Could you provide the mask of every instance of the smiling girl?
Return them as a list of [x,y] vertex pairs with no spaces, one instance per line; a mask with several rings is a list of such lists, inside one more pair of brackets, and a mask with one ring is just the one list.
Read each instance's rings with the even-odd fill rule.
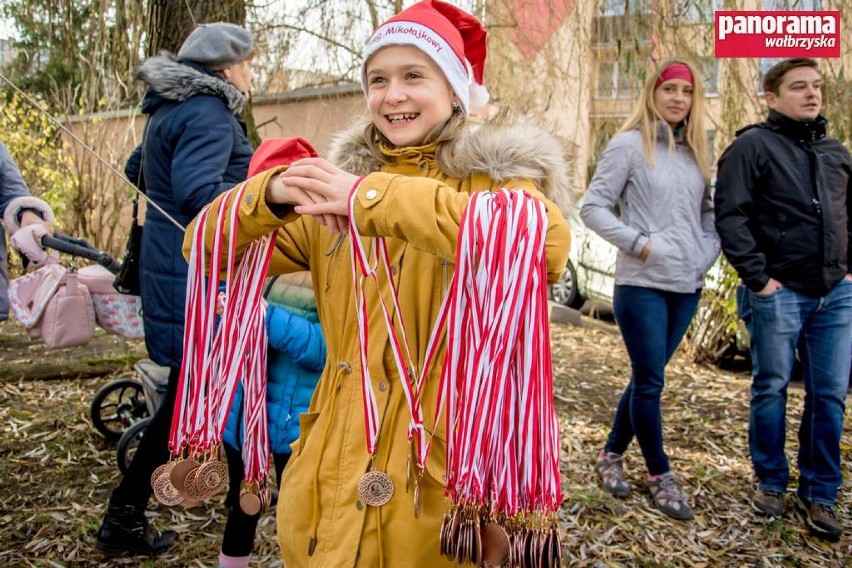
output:
[[[545,131],[504,113],[471,127],[470,112],[487,101],[482,85],[485,57],[485,29],[478,20],[450,4],[429,0],[413,5],[376,29],[365,50],[361,75],[369,115],[336,139],[328,158],[301,159],[287,169],[277,168],[250,179],[239,212],[238,242],[242,245],[280,228],[271,274],[310,269],[328,352],[327,363],[308,412],[300,416],[301,434],[285,471],[278,507],[278,536],[286,566],[447,567],[457,564],[441,555],[439,540],[442,517],[449,507],[445,497],[446,439],[444,419],[430,435],[432,446],[422,478],[414,478],[412,448],[407,435],[411,417],[395,362],[379,303],[380,296],[390,305],[390,283],[364,285],[369,325],[367,360],[378,417],[377,445],[372,455],[367,451],[358,325],[348,235],[350,194],[354,196],[354,221],[368,248],[372,238],[384,237],[415,373],[423,367],[428,341],[454,270],[460,219],[473,193],[507,188],[525,191],[545,204],[548,223],[545,248],[548,281],[556,281],[566,265],[570,234],[562,213],[551,199],[568,193],[567,166],[560,143]],[[429,429],[434,422],[444,344],[441,340],[436,358],[423,382],[423,422]],[[390,499],[378,505],[358,490],[369,472],[380,478],[376,488]],[[217,205],[209,207],[208,248]]]
[[[583,223],[618,248],[613,308],[631,363],[631,378],[621,397],[607,442],[594,466],[605,490],[616,497],[626,497],[631,490],[623,475],[622,456],[635,435],[649,473],[647,484],[655,506],[673,518],[687,520],[694,517],[685,496],[679,489],[664,450],[660,404],[665,368],[697,309],[705,274],[720,251],[713,221],[713,207],[709,190],[709,169],[701,82],[693,66],[683,61],[667,61],[649,76],[634,112],[604,151],[585,197],[581,213]],[[614,213],[615,204],[620,203],[620,217]]]

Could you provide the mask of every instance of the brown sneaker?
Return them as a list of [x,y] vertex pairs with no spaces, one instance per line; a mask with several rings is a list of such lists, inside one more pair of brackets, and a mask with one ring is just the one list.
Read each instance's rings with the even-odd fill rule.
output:
[[680,520],[693,520],[693,513],[687,502],[686,496],[680,491],[675,476],[670,472],[654,476],[649,476],[647,483],[654,505],[660,510],[671,517]]
[[629,484],[625,481],[623,473],[623,458],[621,455],[601,450],[599,454],[594,467],[595,471],[601,479],[602,487],[606,492],[616,497],[623,498],[628,496],[631,490]]
[[819,503],[809,502],[797,494],[795,501],[797,510],[813,536],[826,540],[834,542],[838,541],[843,533],[843,528],[841,523],[835,515],[832,506]]
[[777,518],[783,518],[786,508],[784,493],[771,490],[758,488],[753,497],[752,502],[753,508],[761,514]]

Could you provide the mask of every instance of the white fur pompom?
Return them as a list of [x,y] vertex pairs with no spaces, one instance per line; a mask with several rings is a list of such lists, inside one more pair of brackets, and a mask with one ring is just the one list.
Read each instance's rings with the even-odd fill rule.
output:
[[485,86],[475,83],[471,83],[469,88],[470,98],[470,108],[475,109],[483,106],[487,104],[491,96]]

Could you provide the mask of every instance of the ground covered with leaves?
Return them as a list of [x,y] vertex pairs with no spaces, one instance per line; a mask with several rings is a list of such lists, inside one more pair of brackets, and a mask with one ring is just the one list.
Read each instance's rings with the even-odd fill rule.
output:
[[[670,520],[653,509],[647,494],[637,489],[627,500],[616,500],[598,489],[591,465],[605,439],[618,397],[630,370],[623,346],[614,329],[601,324],[578,327],[552,326],[557,403],[563,430],[563,482],[567,497],[563,508],[564,566],[602,567],[629,566],[852,566],[852,535],[833,545],[811,538],[792,511],[783,520],[769,521],[756,518],[748,503],[752,485],[746,435],[749,377],[693,364],[679,354],[670,366],[663,405],[667,448],[674,469],[691,499],[697,518],[686,523]],[[94,537],[109,493],[118,481],[114,445],[106,442],[91,426],[88,407],[98,388],[117,376],[129,374],[128,360],[140,355],[141,345],[99,335],[94,347],[50,352],[25,341],[9,323],[0,325],[0,429],[0,566],[215,566],[225,517],[221,499],[192,509],[151,507],[152,521],[160,528],[170,527],[180,531],[180,545],[158,559],[105,559],[94,552]],[[848,417],[843,439],[844,476],[848,479],[840,494],[838,513],[852,533],[852,422]],[[262,519],[254,554],[254,566],[282,566],[275,542],[274,517],[269,513]],[[794,385],[789,392],[788,453],[793,460],[804,392]],[[644,477],[641,456],[633,445],[626,456],[627,475],[634,488],[641,488]],[[28,378],[28,369],[41,368],[50,363],[58,372],[39,371],[38,379]],[[89,376],[111,362],[113,371],[106,375]]]

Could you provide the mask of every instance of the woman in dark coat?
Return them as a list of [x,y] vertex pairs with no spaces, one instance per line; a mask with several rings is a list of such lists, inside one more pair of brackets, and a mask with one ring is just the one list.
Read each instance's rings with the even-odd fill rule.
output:
[[168,460],[169,453],[167,445],[182,357],[185,291],[188,266],[181,252],[183,232],[173,221],[185,227],[202,207],[246,177],[252,149],[246,136],[245,125],[239,118],[252,77],[249,64],[253,51],[252,36],[244,28],[227,22],[201,25],[190,34],[175,57],[165,53],[148,59],[138,68],[137,75],[148,87],[141,111],[148,116],[143,142],[132,154],[125,169],[128,178],[137,183],[147,196],[173,219],[169,219],[153,207],[147,207],[141,254],[141,292],[146,341],[149,357],[158,364],[170,368],[167,395],[147,429],[128,471],[111,496],[105,517],[97,537],[97,550],[113,554],[126,552],[155,554],[166,549],[178,537],[174,531],[159,533],[147,524],[144,513],[151,494],[150,478],[154,469]]

